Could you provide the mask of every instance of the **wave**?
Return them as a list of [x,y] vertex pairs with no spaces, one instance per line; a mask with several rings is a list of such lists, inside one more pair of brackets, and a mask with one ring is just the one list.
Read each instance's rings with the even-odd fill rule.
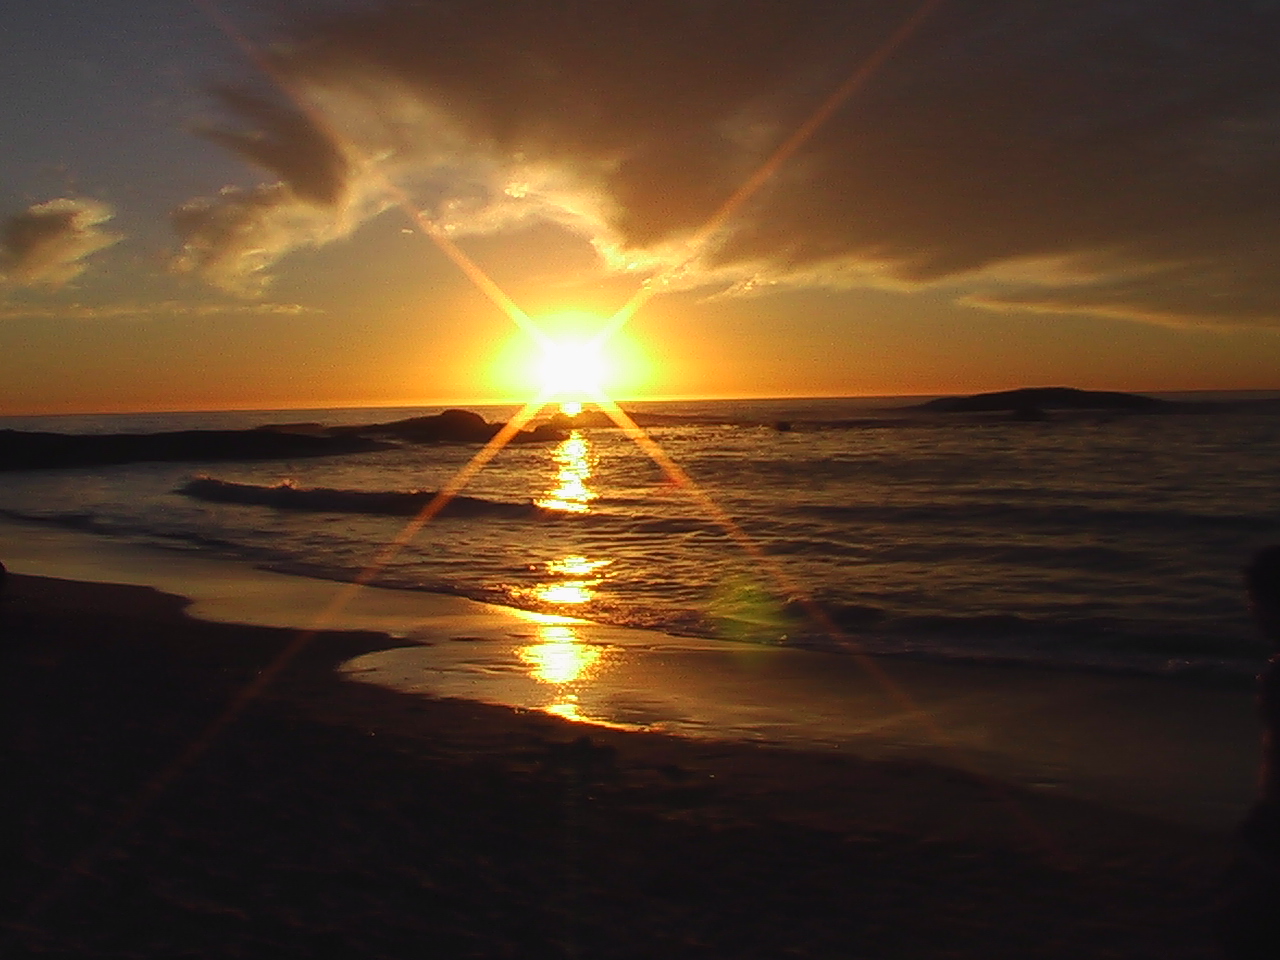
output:
[[[271,486],[241,483],[203,476],[192,479],[176,489],[176,493],[205,501],[309,512],[348,513],[393,516],[412,516],[418,514],[440,494],[436,491],[370,491],[299,487],[288,481]],[[498,517],[516,519],[558,516],[563,512],[540,507],[531,503],[514,503],[457,495],[447,500],[437,515],[457,517]]]

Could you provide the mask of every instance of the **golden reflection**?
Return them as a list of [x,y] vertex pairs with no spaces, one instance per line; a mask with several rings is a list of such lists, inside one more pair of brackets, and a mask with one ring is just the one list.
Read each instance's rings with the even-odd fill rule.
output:
[[[579,713],[577,685],[587,681],[602,652],[599,647],[583,643],[575,631],[576,625],[583,622],[566,617],[525,612],[523,616],[537,625],[537,641],[521,648],[516,652],[534,680],[552,687],[551,702],[540,709],[568,720],[581,721],[588,719]],[[594,462],[590,442],[581,431],[574,430],[554,450],[552,456],[557,468],[551,488],[536,504],[542,508],[570,513],[586,513],[598,495],[589,486]],[[599,571],[613,562],[574,553],[545,561],[546,581],[528,589],[526,595],[546,604],[571,607],[590,603],[601,578]]]
[[578,554],[574,554],[548,561],[545,565],[548,574],[559,579],[541,583],[526,592],[534,598],[544,603],[558,605],[579,605],[588,603],[594,598],[595,588],[603,578],[599,576],[592,576],[600,569],[611,564],[611,560],[594,560]]
[[539,630],[543,626],[573,626],[590,622],[583,619],[566,616],[560,614],[546,613],[517,609],[509,611],[520,619],[528,621],[539,626]]
[[532,676],[541,682],[558,685],[568,684],[580,679],[599,658],[600,652],[597,648],[581,643],[576,634],[567,626],[545,626],[540,629],[537,643],[521,648],[518,652],[520,659],[531,667]]
[[577,722],[588,722],[589,718],[582,716],[579,711],[575,696],[570,695],[563,701],[543,708],[545,712],[558,716],[566,720]]
[[540,585],[533,590],[533,595],[538,599],[546,603],[575,605],[588,603],[592,597],[591,587],[598,581],[564,581],[562,582]]
[[539,623],[537,642],[524,646],[517,651],[519,657],[530,669],[530,674],[535,680],[553,687],[552,702],[540,708],[546,712],[574,721],[584,721],[588,719],[579,713],[578,698],[573,686],[590,678],[591,671],[601,656],[601,648],[583,643],[570,625],[563,623]]
[[581,555],[574,554],[547,563],[548,573],[572,576],[588,576],[613,561],[607,560],[591,560]]
[[586,513],[598,494],[588,487],[587,482],[591,477],[594,460],[589,440],[579,430],[574,430],[555,449],[552,454],[557,470],[553,488],[542,498],[534,501],[540,508],[571,513]]

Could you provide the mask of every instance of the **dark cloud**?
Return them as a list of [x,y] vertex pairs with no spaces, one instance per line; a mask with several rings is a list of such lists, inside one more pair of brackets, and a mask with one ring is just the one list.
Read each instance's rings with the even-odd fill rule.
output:
[[352,225],[350,206],[355,178],[350,160],[318,109],[299,96],[295,103],[285,99],[286,89],[274,91],[275,100],[240,88],[223,87],[213,92],[225,109],[242,123],[241,129],[202,127],[199,133],[280,179],[253,189],[224,188],[217,197],[194,199],[173,212],[172,221],[184,245],[172,264],[177,271],[197,273],[221,289],[243,294],[258,294],[268,283],[267,271],[281,256],[300,246],[317,245],[344,234]]
[[102,229],[100,225],[113,217],[113,210],[108,204],[82,198],[60,198],[32,206],[9,219],[0,230],[0,280],[11,286],[46,284],[57,285],[73,280],[86,269],[85,260],[88,256],[117,242],[121,238]]
[[[941,4],[732,218],[721,235],[684,273],[684,281],[744,290],[774,284],[939,286],[993,307],[1086,312],[1162,322],[1280,323],[1280,8],[1263,0],[953,0]],[[320,201],[371,188],[370,169],[403,183],[431,181],[423,206],[458,229],[496,229],[521,217],[554,216],[587,234],[612,266],[676,262],[687,256],[684,243],[828,95],[872,57],[912,11],[897,0],[439,0],[331,9],[302,25],[271,55],[275,69],[333,123],[331,131],[240,97],[223,99],[259,136],[218,137],[284,179],[298,196]]]
[[325,207],[337,206],[343,199],[350,171],[347,158],[316,112],[308,112],[292,104],[276,102],[241,89],[223,87],[214,93],[228,110],[249,125],[247,131],[210,127],[201,130],[202,135],[229,148],[251,162],[280,177],[299,201]]

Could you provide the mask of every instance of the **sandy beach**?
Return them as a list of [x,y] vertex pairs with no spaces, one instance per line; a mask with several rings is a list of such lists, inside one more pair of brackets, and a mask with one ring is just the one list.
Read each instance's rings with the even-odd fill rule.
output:
[[[946,765],[943,758],[890,750],[863,755],[762,736],[753,741],[585,724],[531,709],[352,679],[434,649],[421,633],[403,640],[373,629],[318,632],[251,703],[241,697],[299,631],[253,621],[251,592],[222,566],[224,603],[239,602],[241,624],[217,622],[219,587],[195,603],[142,586],[11,575],[4,611],[12,780],[8,789],[16,857],[5,955],[76,957],[784,957],[1211,957],[1210,900],[1229,847],[1230,800],[1206,818],[1112,802]],[[437,628],[455,639],[494,623],[441,600]],[[978,701],[1026,684],[1028,678],[991,670],[973,672]],[[31,570],[58,558],[54,546],[34,544],[11,568]],[[1215,776],[1195,767],[1213,753],[1207,740],[1182,758],[1191,775]],[[1219,704],[1206,703],[1201,719],[1218,710],[1214,737],[1236,737]],[[1073,700],[1063,680],[1059,702],[1098,702],[1097,691]],[[355,606],[331,626],[360,627]]]

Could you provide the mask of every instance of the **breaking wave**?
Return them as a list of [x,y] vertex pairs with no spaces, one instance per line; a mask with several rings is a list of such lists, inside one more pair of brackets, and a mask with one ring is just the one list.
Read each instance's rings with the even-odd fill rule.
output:
[[[299,487],[288,481],[273,485],[248,484],[202,476],[193,479],[177,488],[176,493],[205,501],[309,512],[350,513],[393,516],[413,516],[420,512],[438,496],[438,491],[413,490],[405,491],[370,491]],[[558,515],[559,511],[545,509],[532,503],[514,503],[457,495],[450,498],[440,510],[438,515],[460,517],[499,517],[516,519]]]

